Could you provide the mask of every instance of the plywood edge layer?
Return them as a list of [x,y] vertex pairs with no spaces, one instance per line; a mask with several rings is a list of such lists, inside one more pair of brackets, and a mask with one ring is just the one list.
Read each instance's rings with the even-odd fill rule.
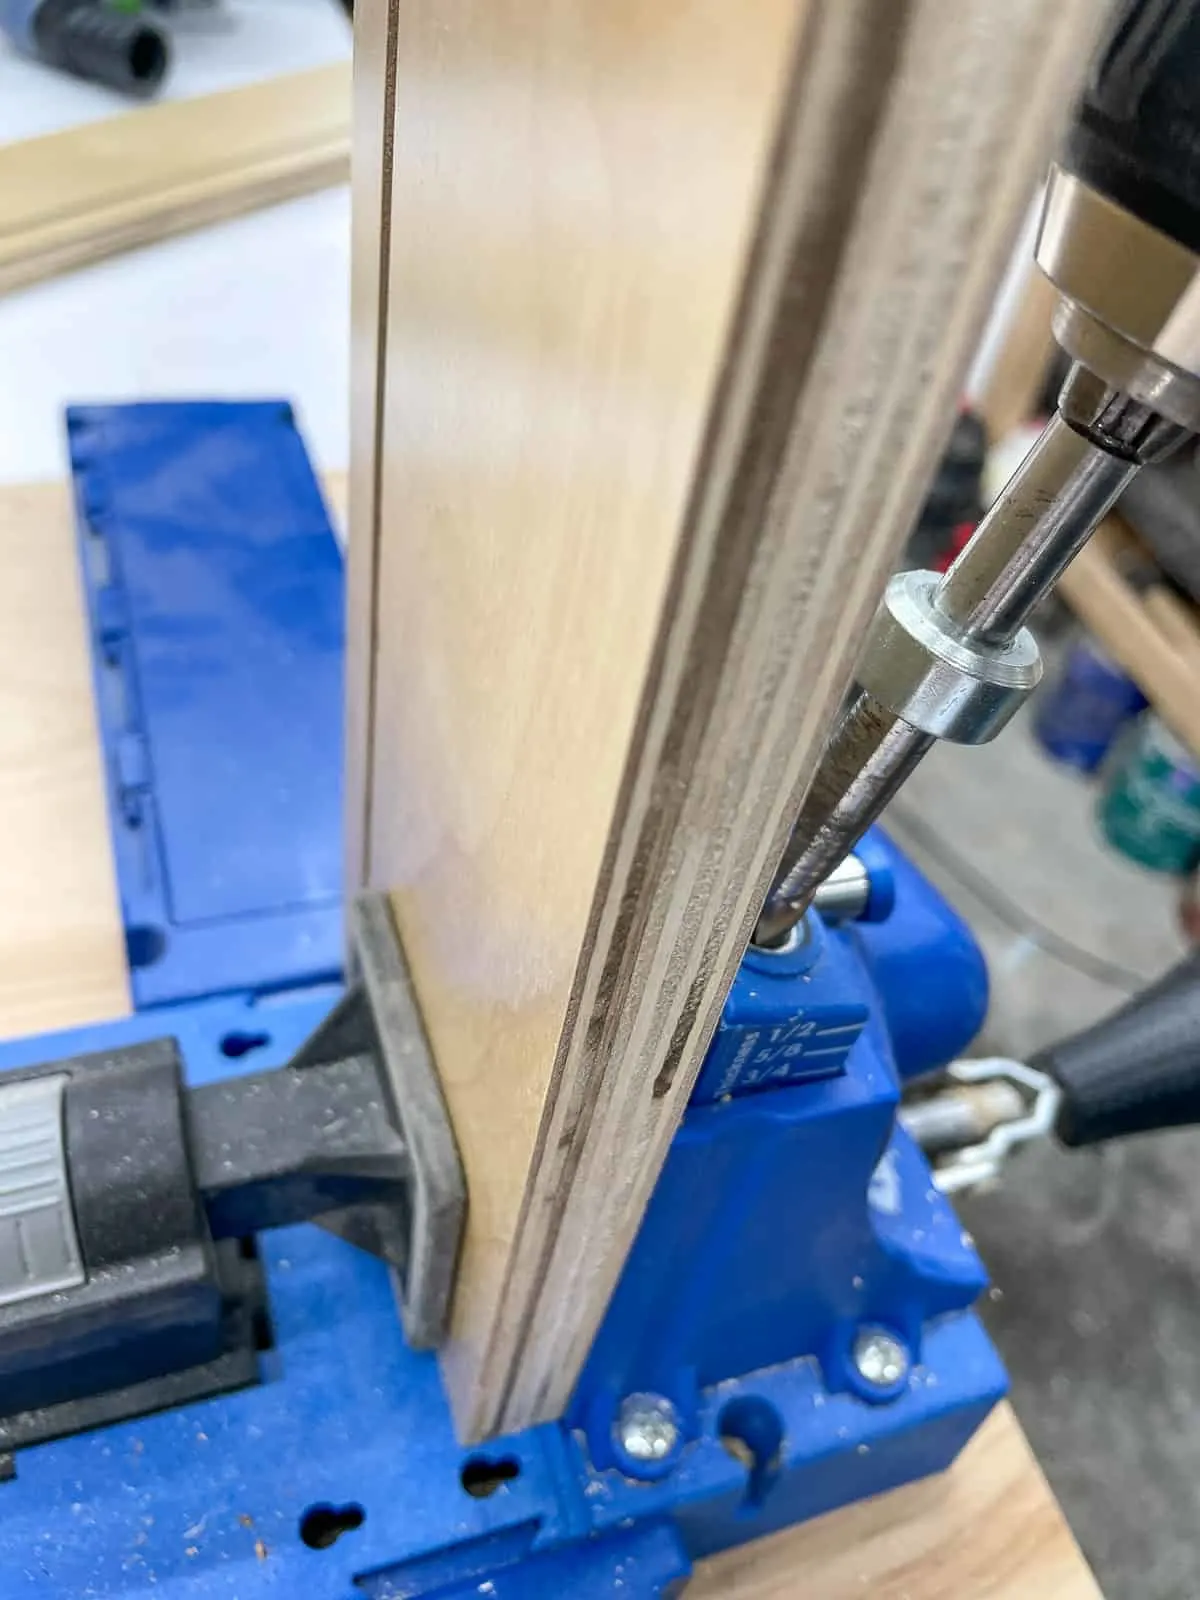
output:
[[[592,978],[595,1008],[584,1006],[574,1035],[581,1055],[560,1079],[577,1100],[550,1104],[542,1151],[577,1143],[577,1164],[564,1184],[535,1172],[525,1213],[538,1251],[513,1255],[535,1265],[512,1299],[524,1311],[504,1402],[493,1423],[506,1430],[560,1414],[582,1366],[693,1084],[771,871],[851,672],[865,626],[919,505],[952,419],[960,387],[1035,178],[1048,155],[1096,24],[1084,0],[1049,12],[1036,0],[997,10],[985,0],[971,0],[949,16],[936,0],[912,7],[841,268],[803,391],[795,393],[774,469],[760,459],[751,485],[710,469],[710,548],[744,561],[736,580],[714,555],[701,555],[700,568],[741,599],[720,659],[718,696],[697,717],[696,664],[682,652],[656,688],[658,732],[650,721],[627,790],[681,796],[677,816],[630,849],[630,866],[665,852],[645,890],[628,879],[608,888],[617,904],[639,903],[638,922],[612,944],[620,977]],[[841,44],[868,85],[864,51],[882,49],[877,11],[868,6],[862,38]],[[767,229],[793,224],[802,212],[775,199],[766,203]],[[829,30],[851,30],[853,8],[839,4]],[[770,410],[772,373],[763,362],[761,407]],[[695,635],[711,651],[712,627],[697,625]],[[644,822],[630,805],[625,826]],[[674,738],[664,709],[674,705]]]

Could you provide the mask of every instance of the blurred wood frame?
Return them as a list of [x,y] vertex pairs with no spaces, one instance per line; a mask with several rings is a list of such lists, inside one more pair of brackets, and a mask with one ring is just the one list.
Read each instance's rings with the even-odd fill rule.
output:
[[194,98],[145,106],[53,134],[0,146],[0,293],[15,289],[149,243],[347,180],[349,172],[350,69],[344,62]]
[[1114,513],[1106,517],[1089,542],[1071,564],[1060,581],[1061,594],[1079,618],[1138,685],[1152,705],[1196,757],[1200,757],[1200,618],[1195,607],[1162,582],[1149,586],[1128,582],[1123,569],[1132,560],[1144,569],[1153,559],[1120,516]]
[[644,1209],[880,591],[924,496],[1023,209],[1048,153],[1100,15],[1090,0],[959,0],[658,0],[361,0],[356,21],[348,771],[348,879],[390,889],[467,1172],[471,1211],[443,1371],[462,1437],[472,1440],[561,1413]]

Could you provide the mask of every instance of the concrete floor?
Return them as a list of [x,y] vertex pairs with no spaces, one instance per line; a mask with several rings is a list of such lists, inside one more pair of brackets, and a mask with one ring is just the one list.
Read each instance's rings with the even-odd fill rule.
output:
[[[1065,1152],[1048,1145],[1020,1156],[1000,1189],[971,1197],[959,1207],[992,1270],[997,1292],[984,1313],[1011,1371],[1016,1409],[1109,1600],[1199,1600],[1200,1580],[1200,1130],[1129,1141],[1100,1152]],[[1022,1055],[1094,1020],[1176,961],[1184,947],[1175,916],[1176,885],[1125,862],[1101,844],[1092,820],[1093,787],[1044,759],[1020,719],[993,745],[981,750],[938,747],[897,800],[887,824],[974,927],[992,963],[994,999],[979,1053]]]

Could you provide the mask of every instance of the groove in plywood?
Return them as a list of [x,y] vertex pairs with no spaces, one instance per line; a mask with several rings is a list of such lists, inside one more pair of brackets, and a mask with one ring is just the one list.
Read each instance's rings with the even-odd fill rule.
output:
[[396,45],[400,0],[361,0],[356,10],[353,109],[353,185],[351,279],[351,417],[348,521],[342,525],[353,529],[353,546],[347,566],[346,688],[344,777],[345,809],[344,882],[353,890],[369,881],[369,817],[372,793],[372,730],[375,713],[375,663],[379,592],[381,435],[383,426],[386,359],[386,328],[392,217],[392,169],[395,120]]
[[0,291],[9,290],[136,246],[345,180],[349,172],[350,68],[339,63],[212,95],[136,109],[96,123],[0,147]]

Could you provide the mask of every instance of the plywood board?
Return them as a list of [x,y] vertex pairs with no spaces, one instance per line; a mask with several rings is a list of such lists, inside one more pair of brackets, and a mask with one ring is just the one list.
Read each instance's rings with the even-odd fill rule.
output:
[[[720,3],[614,4],[409,6],[401,11],[391,207],[405,229],[393,235],[383,423],[384,538],[379,545],[376,609],[387,621],[374,676],[374,769],[369,791],[371,880],[401,889],[399,912],[471,1180],[471,1211],[452,1367],[471,1391],[508,1264],[529,1162],[587,924],[683,510],[773,133],[773,107],[785,76],[797,11],[793,0],[757,4],[755,26]],[[589,668],[603,661],[613,674],[599,698]],[[363,552],[352,520],[351,586]]]
[[0,488],[0,625],[6,645],[6,665],[0,680],[0,1038],[90,1023],[121,1015],[130,1010],[123,930],[111,854],[101,758],[95,717],[70,492],[64,483]]
[[1011,239],[1097,21],[1090,5],[880,4],[875,0],[759,0],[750,9],[694,0],[647,8],[631,0],[442,0],[400,8],[385,190],[392,218],[386,277],[354,321],[381,330],[370,378],[380,389],[374,520],[351,528],[352,626],[370,641],[357,794],[366,877],[391,891],[466,1165],[472,1205],[445,1374],[465,1437],[559,1413],[620,1270],[886,574],[920,504]]
[[349,172],[350,120],[350,65],[338,63],[211,95],[129,110],[104,121],[0,147],[0,291],[6,291],[152,241],[345,180]]
[[1100,1592],[1009,1407],[999,1407],[949,1472],[702,1562],[686,1591],[687,1600],[928,1600],[1099,1600]]

